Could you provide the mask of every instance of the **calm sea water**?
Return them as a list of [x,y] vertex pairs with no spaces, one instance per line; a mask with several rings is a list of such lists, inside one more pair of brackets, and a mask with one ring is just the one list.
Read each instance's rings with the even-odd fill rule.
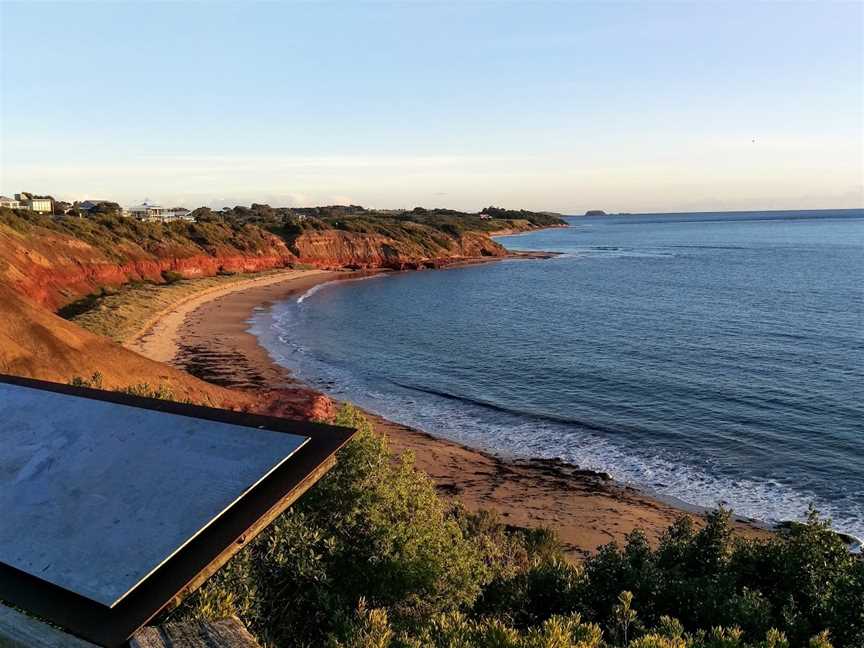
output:
[[361,281],[330,284],[255,315],[253,329],[274,357],[307,382],[391,418],[458,441],[511,455],[557,457],[698,506],[730,505],[740,514],[768,521],[802,518],[811,502],[833,519],[836,527],[864,538],[864,210],[643,215],[569,219],[571,227],[500,239],[510,249],[542,249],[564,253],[553,260],[511,261],[445,271],[404,273]]

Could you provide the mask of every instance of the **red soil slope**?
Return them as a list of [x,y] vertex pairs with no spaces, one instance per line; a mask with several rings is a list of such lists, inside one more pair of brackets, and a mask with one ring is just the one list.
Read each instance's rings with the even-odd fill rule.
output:
[[164,364],[152,361],[126,349],[105,338],[90,333],[17,295],[7,287],[0,287],[0,373],[29,377],[64,383],[76,376],[89,377],[96,371],[102,375],[104,388],[119,388],[146,383],[153,387],[163,386],[171,390],[175,398],[228,409],[259,412],[296,418],[330,418],[333,406],[329,400],[306,390],[275,391],[254,393],[222,388],[197,379],[186,373]]
[[167,244],[154,253],[135,246],[121,244],[109,253],[80,239],[44,228],[36,227],[24,234],[0,223],[0,284],[8,286],[32,301],[53,309],[90,293],[104,286],[117,286],[130,281],[143,280],[162,282],[162,271],[175,271],[186,277],[212,276],[221,271],[252,272],[283,266],[297,260],[278,237],[269,235],[267,247],[256,252],[242,251],[228,246],[206,252],[199,248]]

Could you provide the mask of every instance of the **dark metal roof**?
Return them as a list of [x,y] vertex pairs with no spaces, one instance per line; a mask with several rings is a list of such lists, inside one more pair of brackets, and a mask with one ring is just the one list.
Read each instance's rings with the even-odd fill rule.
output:
[[[0,432],[11,444],[0,443],[0,517],[6,525],[0,531],[0,598],[98,644],[117,647],[163,608],[178,603],[333,466],[334,454],[353,434],[353,430],[144,398],[0,375]],[[160,546],[146,550],[139,542],[149,540]]]

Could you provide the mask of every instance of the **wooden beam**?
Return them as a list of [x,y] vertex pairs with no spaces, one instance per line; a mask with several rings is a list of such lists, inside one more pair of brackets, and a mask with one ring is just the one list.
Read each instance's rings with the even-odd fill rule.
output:
[[214,574],[223,567],[226,562],[244,547],[268,526],[282,513],[296,501],[330,470],[334,467],[337,461],[335,455],[331,455],[302,481],[275,504],[249,528],[247,532],[226,548],[202,571],[169,601],[160,612],[165,612],[174,609],[188,596],[192,593]]
[[0,605],[0,648],[99,648],[94,644],[90,643],[63,632],[36,619],[25,615],[6,606]]
[[200,622],[191,622],[168,624],[158,627],[145,627],[136,632],[129,643],[129,648],[210,648],[214,647],[225,648],[261,648],[258,643],[236,616],[228,619],[208,623]]

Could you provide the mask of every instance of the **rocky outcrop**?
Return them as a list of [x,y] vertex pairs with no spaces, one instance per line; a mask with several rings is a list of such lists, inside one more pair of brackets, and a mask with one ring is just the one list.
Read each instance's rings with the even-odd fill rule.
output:
[[482,233],[468,232],[457,238],[442,237],[417,241],[398,240],[376,234],[368,234],[335,230],[307,232],[299,236],[291,246],[299,261],[325,268],[341,268],[346,267],[356,269],[387,268],[400,270],[442,266],[469,258],[486,257],[498,257],[507,255],[505,248]]

